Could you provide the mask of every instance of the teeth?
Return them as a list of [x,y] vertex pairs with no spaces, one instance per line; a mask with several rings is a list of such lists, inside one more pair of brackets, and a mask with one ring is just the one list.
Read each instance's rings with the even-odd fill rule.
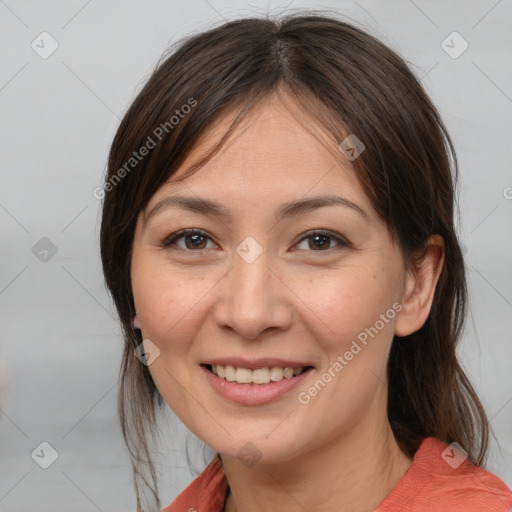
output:
[[283,368],[279,367],[265,368],[260,368],[253,370],[246,368],[236,368],[230,365],[223,366],[221,365],[212,365],[212,372],[216,375],[230,382],[235,382],[243,384],[266,384],[279,381],[283,379],[289,379],[302,373],[306,370],[306,367],[300,367],[296,368],[288,367]]
[[279,367],[275,367],[270,369],[270,380],[275,381],[279,381],[283,379],[284,377],[283,373],[283,369]]
[[[224,370],[225,370],[225,378],[226,380],[231,382],[235,381],[235,374],[236,376],[235,368],[232,366],[227,365]],[[219,366],[220,365],[217,365],[217,370]]]
[[248,370],[246,371],[250,372],[252,378],[251,381],[257,384],[264,384],[269,383],[271,379],[270,374],[270,369],[268,368],[260,368],[262,369],[257,369],[252,371]]
[[285,378],[292,378],[294,374],[293,368],[289,367],[288,367],[283,370],[283,374]]
[[251,370],[243,368],[237,368],[235,374],[235,381],[239,383],[251,383],[252,381],[252,376],[253,372]]

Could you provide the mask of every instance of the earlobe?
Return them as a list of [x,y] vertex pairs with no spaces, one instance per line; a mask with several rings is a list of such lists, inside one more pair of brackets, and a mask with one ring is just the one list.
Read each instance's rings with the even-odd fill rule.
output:
[[420,329],[424,324],[430,312],[436,287],[444,264],[444,241],[440,235],[434,235],[429,238],[428,246],[424,255],[414,271],[407,274],[405,280],[404,291],[404,295],[402,303],[402,309],[399,313],[395,327],[395,335],[400,336],[406,336]]
[[140,329],[141,327],[140,321],[137,314],[134,317],[133,321],[133,325],[136,329]]

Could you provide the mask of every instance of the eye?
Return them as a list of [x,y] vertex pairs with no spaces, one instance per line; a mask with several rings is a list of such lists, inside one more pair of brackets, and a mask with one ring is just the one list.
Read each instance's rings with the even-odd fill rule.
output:
[[[207,241],[212,239],[204,232],[197,229],[185,229],[172,234],[159,245],[164,248],[171,248],[174,246],[184,250],[192,251],[206,249],[206,245]],[[325,252],[330,249],[333,241],[342,247],[351,247],[350,243],[341,237],[329,231],[324,231],[316,230],[307,234],[299,241],[299,245],[303,242],[309,240],[313,242],[307,244],[307,248],[314,251]],[[181,240],[184,240],[184,246],[176,243]]]
[[325,252],[331,248],[331,242],[334,241],[341,247],[350,247],[350,244],[346,240],[339,236],[331,232],[327,231],[322,231],[316,230],[309,233],[300,240],[299,243],[310,240],[307,244],[307,248],[316,251]]
[[[198,229],[183,229],[167,237],[160,245],[162,248],[171,248],[172,245],[184,250],[193,251],[207,248],[205,245],[210,238],[206,233]],[[350,247],[350,243],[341,237],[329,231],[320,231],[316,230],[307,234],[299,240],[299,244],[309,240],[310,241],[307,245],[307,249],[314,251],[325,252],[330,249],[333,241],[342,247]],[[184,241],[185,246],[175,243],[181,240]]]
[[[197,229],[185,229],[187,230],[182,230],[175,233],[166,238],[160,245],[162,248],[169,248],[173,245],[175,245],[179,248],[186,250],[205,249],[205,240],[212,240],[205,233]],[[182,238],[185,242],[185,247],[175,243]]]

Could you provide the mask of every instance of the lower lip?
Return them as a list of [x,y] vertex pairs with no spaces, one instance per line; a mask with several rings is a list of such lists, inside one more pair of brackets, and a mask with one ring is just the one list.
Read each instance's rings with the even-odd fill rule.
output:
[[201,366],[202,371],[206,373],[206,377],[215,391],[225,398],[242,405],[263,405],[279,399],[302,383],[310,374],[313,368],[310,368],[301,374],[292,378],[284,378],[280,381],[272,381],[267,384],[242,384],[235,382],[231,382],[219,377],[208,370],[205,366]]

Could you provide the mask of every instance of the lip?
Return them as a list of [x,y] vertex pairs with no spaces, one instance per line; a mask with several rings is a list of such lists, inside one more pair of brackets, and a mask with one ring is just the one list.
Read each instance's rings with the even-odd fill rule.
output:
[[[310,374],[315,369],[311,367],[300,375],[288,379],[284,378],[280,381],[272,382],[268,384],[240,384],[236,382],[230,382],[213,374],[206,366],[200,365],[201,370],[214,390],[224,398],[236,403],[249,406],[264,405],[278,400],[301,384]],[[312,366],[310,365],[299,365],[297,366]],[[257,367],[265,367],[265,365]],[[281,366],[277,364],[274,366]]]
[[251,360],[238,357],[228,357],[221,359],[214,359],[202,362],[205,365],[221,365],[223,366],[230,365],[236,368],[240,367],[254,370],[260,368],[265,368],[280,367],[284,368],[289,367],[297,368],[302,367],[315,366],[310,362],[300,362],[287,360],[276,358],[262,358]]

